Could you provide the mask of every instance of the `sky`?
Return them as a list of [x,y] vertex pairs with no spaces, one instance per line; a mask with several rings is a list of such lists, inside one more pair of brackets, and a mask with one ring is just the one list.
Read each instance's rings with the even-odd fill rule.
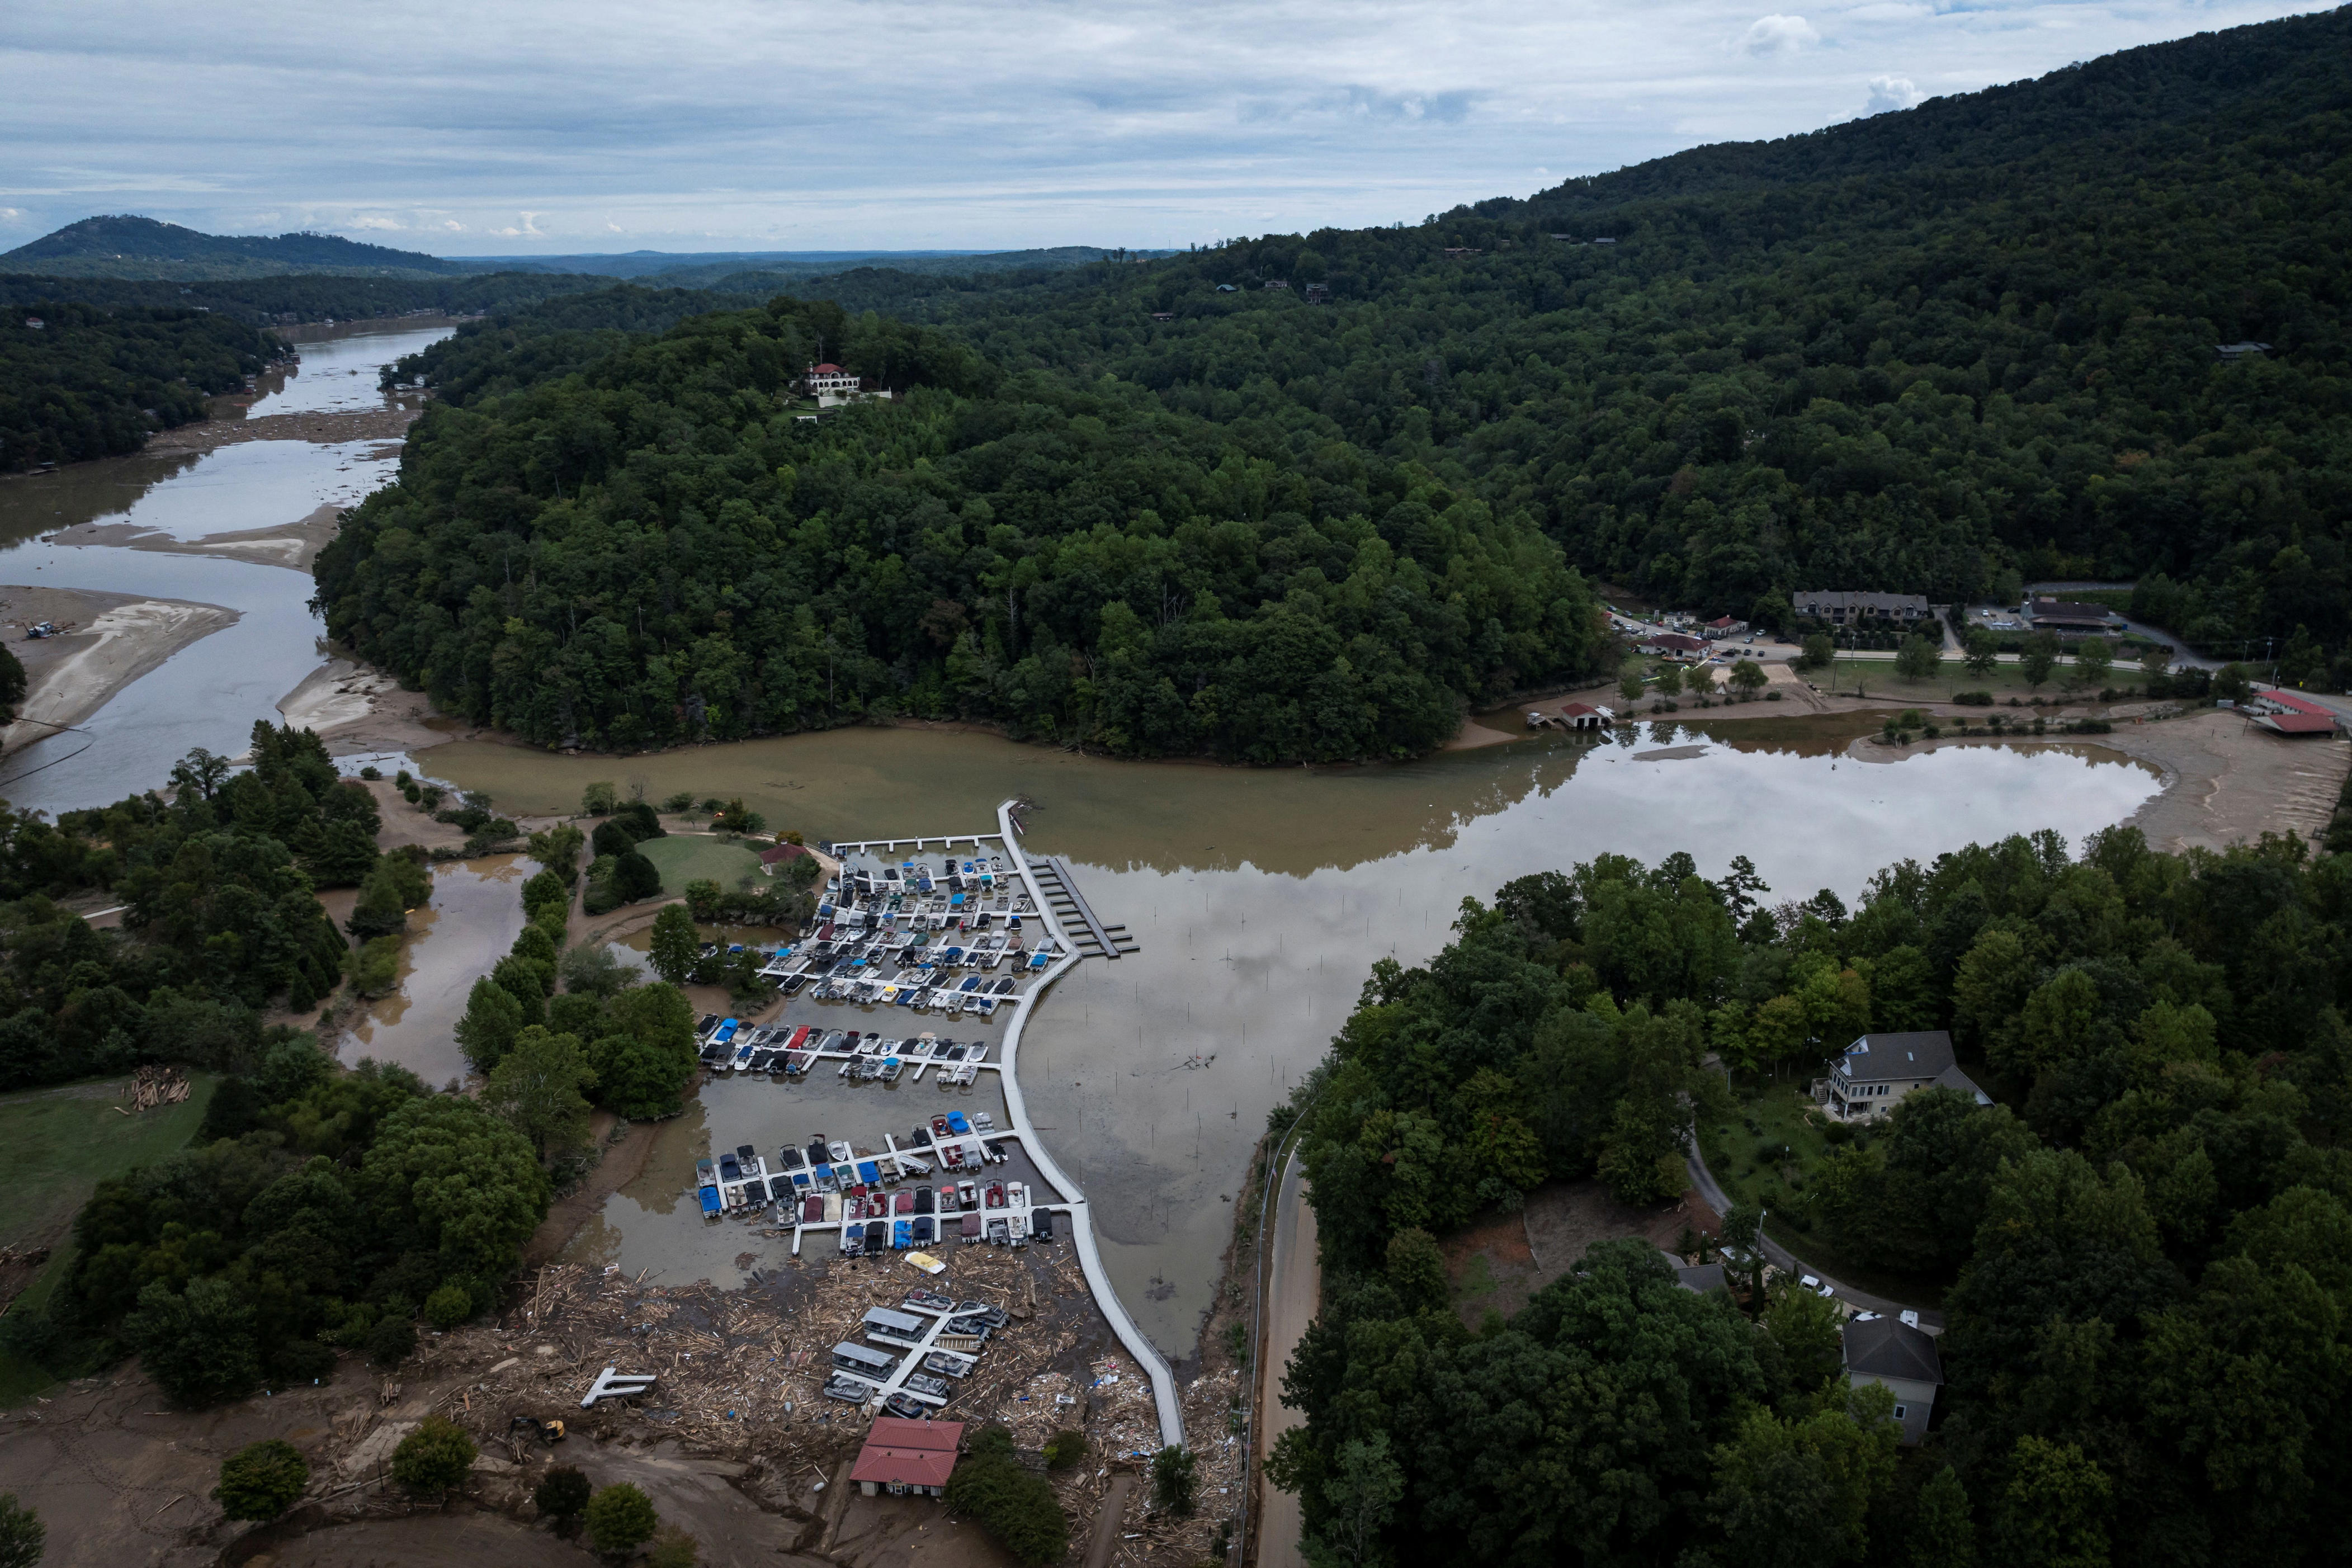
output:
[[0,21],[0,250],[95,213],[136,212],[220,234],[316,230],[449,256],[667,250],[1022,247],[1069,244],[1166,248],[1246,235],[1408,221],[1489,195],[1517,195],[1705,142],[1778,137],[2047,71],[2122,48],[2320,8],[2274,0],[1857,0],[1777,11],[1730,0],[467,0],[399,4],[10,0]]

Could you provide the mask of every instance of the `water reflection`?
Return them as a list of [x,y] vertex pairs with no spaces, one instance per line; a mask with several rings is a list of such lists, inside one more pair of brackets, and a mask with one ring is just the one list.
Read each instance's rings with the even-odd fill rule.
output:
[[397,990],[370,1006],[337,1040],[337,1055],[346,1065],[368,1057],[406,1067],[436,1087],[469,1071],[453,1035],[475,981],[509,951],[524,922],[520,885],[532,868],[514,855],[442,864],[435,869],[433,896],[427,907],[412,912]]
[[1109,1274],[1141,1326],[1170,1353],[1188,1354],[1231,1227],[1231,1197],[1268,1111],[1320,1058],[1377,958],[1422,963],[1444,942],[1465,896],[1486,899],[1502,881],[1613,851],[1654,860],[1686,849],[1710,877],[1745,853],[1780,898],[1831,889],[1850,900],[1879,866],[2023,830],[2051,826],[2072,840],[2127,817],[2159,787],[2154,772],[2102,752],[1971,745],[1877,766],[1849,760],[1824,736],[1764,722],[1738,725],[1735,742],[1686,723],[1642,724],[1601,740],[1554,733],[1385,768],[1267,771],[1114,763],[972,734],[862,729],[633,759],[575,759],[488,744],[449,744],[421,754],[435,774],[493,792],[510,811],[563,809],[593,778],[644,779],[650,793],[741,794],[776,824],[821,837],[986,830],[997,800],[1020,793],[1037,802],[1029,846],[1074,861],[1081,889],[1104,920],[1125,922],[1142,943],[1139,954],[1080,965],[1035,1012],[1023,1050],[1024,1085],[1032,1113],[1093,1204]]

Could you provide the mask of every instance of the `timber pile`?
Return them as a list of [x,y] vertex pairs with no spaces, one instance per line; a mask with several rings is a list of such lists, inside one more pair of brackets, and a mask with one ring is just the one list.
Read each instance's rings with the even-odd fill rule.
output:
[[[1194,1378],[1181,1393],[1188,1441],[1196,1459],[1193,1512],[1182,1518],[1160,1514],[1152,1510],[1149,1453],[1131,1462],[1141,1473],[1141,1482],[1132,1490],[1110,1561],[1115,1564],[1177,1563],[1189,1565],[1213,1556],[1218,1526],[1235,1516],[1246,1440],[1243,1413],[1247,1391],[1241,1374],[1231,1368]],[[1151,1442],[1157,1447],[1156,1423]]]
[[129,1108],[117,1107],[122,1113],[128,1115],[184,1101],[188,1099],[192,1087],[179,1067],[143,1066],[138,1068],[132,1081],[125,1086],[124,1094]]

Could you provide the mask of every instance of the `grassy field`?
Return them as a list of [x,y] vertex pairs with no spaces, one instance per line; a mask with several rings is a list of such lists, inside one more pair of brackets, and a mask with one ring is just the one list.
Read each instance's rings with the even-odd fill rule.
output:
[[703,879],[716,881],[723,888],[733,888],[745,874],[759,875],[758,855],[741,843],[723,843],[716,837],[675,834],[641,843],[639,848],[661,873],[665,893],[681,894],[689,881]]
[[[1991,691],[2004,707],[2011,695],[2028,700],[2036,694],[2047,700],[2095,698],[2096,689],[2070,691],[2065,684],[2071,667],[2062,663],[2038,690],[2027,686],[2021,665],[1999,665],[1990,676],[1975,676],[1957,661],[1945,664],[1936,677],[1921,682],[1900,679],[1894,661],[1840,658],[1829,672],[1814,672],[1807,677],[1823,690],[1852,694],[1859,684],[1868,696],[1915,701],[1948,701],[1958,690]],[[2142,674],[2135,665],[2119,666],[2108,678],[2108,684],[2121,690],[2139,685]]]
[[[123,1115],[117,1108],[125,1079],[92,1080],[0,1096],[0,1189],[9,1199],[0,1209],[0,1245],[49,1244],[58,1248],[37,1279],[18,1299],[19,1309],[37,1308],[59,1277],[66,1258],[63,1246],[71,1220],[100,1180],[159,1159],[182,1148],[199,1127],[218,1079],[211,1074],[194,1074],[189,1100],[137,1115]],[[41,1369],[0,1354],[0,1405],[21,1401],[53,1380]]]
[[1940,1306],[1941,1289],[1931,1282],[1874,1269],[1840,1254],[1818,1231],[1800,1230],[1794,1222],[1809,1177],[1829,1150],[1825,1121],[1801,1086],[1792,1082],[1775,1085],[1737,1105],[1729,1114],[1698,1129],[1701,1149],[1711,1172],[1733,1202],[1763,1205],[1770,1237],[1818,1268],[1866,1290],[1919,1305]]

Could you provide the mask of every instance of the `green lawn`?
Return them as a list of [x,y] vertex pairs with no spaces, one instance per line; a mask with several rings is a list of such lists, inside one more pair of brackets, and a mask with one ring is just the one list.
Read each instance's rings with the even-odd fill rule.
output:
[[1761,1203],[1767,1212],[1767,1230],[1773,1239],[1822,1270],[1867,1290],[1919,1305],[1939,1306],[1942,1289],[1935,1282],[1886,1273],[1844,1257],[1817,1231],[1800,1227],[1801,1205],[1809,1179],[1831,1146],[1826,1132],[1827,1122],[1800,1084],[1784,1081],[1740,1100],[1729,1113],[1698,1128],[1701,1150],[1711,1172],[1734,1203]]
[[[218,1079],[214,1074],[192,1074],[189,1100],[140,1114],[124,1116],[117,1109],[124,1079],[94,1080],[0,1095],[0,1190],[8,1199],[0,1208],[0,1244],[50,1242],[58,1249],[37,1280],[17,1300],[16,1310],[36,1309],[54,1287],[66,1261],[66,1228],[100,1180],[160,1159],[183,1147],[198,1129]],[[0,1405],[19,1402],[52,1381],[41,1369],[0,1354]]]
[[759,875],[760,867],[756,852],[741,843],[724,843],[711,836],[675,834],[640,843],[639,849],[659,870],[666,894],[681,895],[688,882],[704,879],[717,882],[723,888],[733,888],[745,874]]
[[[1810,672],[1805,677],[1823,690],[1852,694],[1859,682],[1868,696],[1915,701],[1948,701],[1957,691],[1990,690],[2005,704],[2008,697],[2082,700],[2095,699],[2097,689],[2070,690],[2064,686],[2072,666],[2062,662],[2038,690],[2027,686],[2021,665],[2000,664],[1990,676],[1976,676],[1957,661],[1945,664],[1936,677],[1921,682],[1900,679],[1893,660],[1861,660],[1840,658],[1831,672]],[[2116,666],[2105,683],[2122,690],[2140,685],[2144,677],[2137,665]]]

